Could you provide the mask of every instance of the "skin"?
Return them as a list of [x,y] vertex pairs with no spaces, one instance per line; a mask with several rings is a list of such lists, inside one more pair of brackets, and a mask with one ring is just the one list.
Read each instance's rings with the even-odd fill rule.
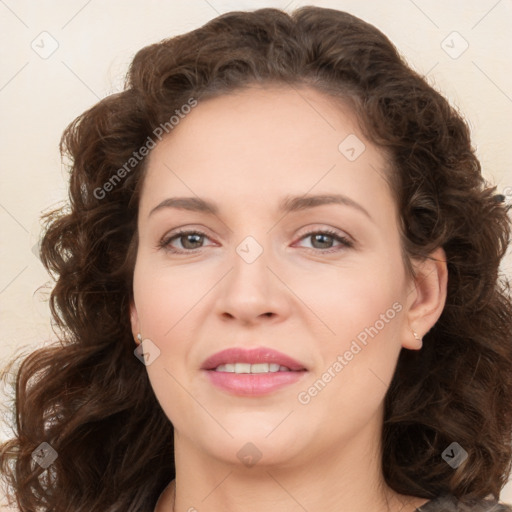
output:
[[[325,511],[330,510],[411,512],[428,500],[397,494],[385,485],[380,468],[381,433],[384,399],[401,350],[420,350],[422,342],[415,339],[412,328],[422,337],[437,321],[445,304],[447,273],[443,249],[431,254],[438,261],[415,262],[416,278],[408,276],[401,255],[397,208],[386,180],[386,157],[362,135],[352,113],[311,88],[255,87],[199,103],[150,154],[139,206],[139,244],[134,274],[134,301],[131,308],[132,331],[158,346],[161,354],[146,368],[156,396],[174,427],[176,480],[163,494],[156,511],[175,511]],[[225,348],[232,347],[272,347],[308,365],[302,380],[263,397],[238,397],[214,387],[199,369],[205,358]],[[365,328],[372,325],[397,302],[402,309],[305,405],[297,397],[319,379]],[[277,208],[284,195],[343,194],[366,210],[368,215],[351,205],[329,204],[282,215]],[[217,203],[218,215],[173,208],[152,209],[168,197],[195,196]],[[355,134],[367,148],[352,162],[337,147],[349,134]],[[252,236],[264,251],[250,265],[235,250],[247,236]],[[175,254],[158,245],[178,228],[203,231],[206,237],[177,237],[169,245],[188,254]],[[248,468],[236,454],[250,441],[262,455],[255,465]],[[332,229],[354,242],[350,248],[332,238],[319,239],[309,233]]]

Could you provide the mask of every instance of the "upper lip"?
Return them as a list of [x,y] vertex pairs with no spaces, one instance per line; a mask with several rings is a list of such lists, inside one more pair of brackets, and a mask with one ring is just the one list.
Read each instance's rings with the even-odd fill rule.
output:
[[305,366],[289,356],[270,348],[262,347],[249,349],[245,348],[235,348],[237,347],[223,350],[214,354],[206,359],[202,364],[201,369],[206,370],[212,370],[223,364],[246,363],[252,364],[265,363],[274,363],[288,368],[293,371],[306,370]]

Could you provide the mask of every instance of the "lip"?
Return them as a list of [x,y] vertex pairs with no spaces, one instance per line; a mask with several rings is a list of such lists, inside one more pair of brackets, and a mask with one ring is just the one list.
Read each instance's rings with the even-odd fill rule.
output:
[[[269,348],[261,347],[251,349],[233,348],[221,351],[205,360],[201,368],[210,383],[222,390],[238,396],[260,396],[273,392],[302,380],[308,372],[304,365],[289,356]],[[266,363],[273,363],[288,367],[291,371],[281,371],[269,373],[253,373],[239,374],[231,372],[214,371],[220,364],[233,364],[238,362],[251,364]]]
[[295,371],[308,370],[305,366],[289,356],[270,348],[262,347],[252,349],[238,348],[232,348],[224,350],[214,354],[205,360],[200,368],[203,370],[213,370],[222,364],[233,364],[238,362],[243,363],[255,364],[262,363],[273,363],[288,367],[290,370]]

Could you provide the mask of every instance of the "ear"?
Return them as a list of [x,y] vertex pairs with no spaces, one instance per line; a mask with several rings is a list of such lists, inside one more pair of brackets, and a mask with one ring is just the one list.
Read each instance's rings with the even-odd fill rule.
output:
[[[421,339],[435,324],[441,315],[446,301],[448,274],[445,250],[438,248],[422,261],[413,263],[416,274],[408,293],[406,314],[407,320],[404,324],[403,340],[402,347],[418,351],[422,346]],[[418,334],[419,340],[414,338],[413,330]]]
[[140,332],[140,325],[138,315],[134,301],[132,300],[130,303],[130,316],[131,328],[134,339],[137,344],[140,344],[140,342],[137,337],[137,336]]

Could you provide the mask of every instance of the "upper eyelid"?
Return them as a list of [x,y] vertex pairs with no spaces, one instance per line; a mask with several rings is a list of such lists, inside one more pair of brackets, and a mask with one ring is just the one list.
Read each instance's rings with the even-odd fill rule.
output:
[[200,235],[211,239],[212,237],[210,236],[205,228],[184,227],[180,227],[170,231],[165,234],[161,237],[161,240],[169,240],[173,238],[177,238],[178,237],[196,233]]
[[[193,224],[190,228],[189,226],[175,228],[167,232],[160,238],[169,238],[181,234],[187,234],[197,232],[200,234],[210,237],[208,233],[210,230],[204,227],[196,227],[195,228]],[[303,228],[306,230],[299,236],[301,237],[305,235],[317,232],[326,231],[332,231],[341,236],[345,236],[348,238],[352,239],[354,238],[344,230],[325,225],[317,224],[318,227],[311,227]]]

